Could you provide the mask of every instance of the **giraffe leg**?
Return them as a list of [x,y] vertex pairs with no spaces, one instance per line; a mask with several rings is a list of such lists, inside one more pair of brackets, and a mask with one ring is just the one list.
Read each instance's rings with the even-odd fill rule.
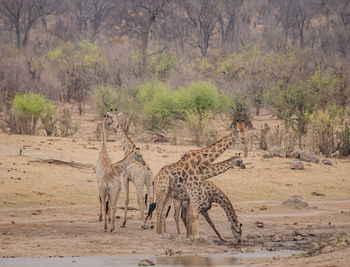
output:
[[[153,203],[154,196],[153,195],[153,185],[152,183],[153,179],[152,175],[149,175],[149,177],[147,177],[145,183],[147,188],[148,198],[147,204],[146,207],[147,212],[149,210],[149,206]],[[152,217],[150,221],[151,227],[152,229],[153,227],[153,219]],[[146,226],[147,228],[147,225]]]
[[102,221],[102,200],[100,194],[99,197],[99,204],[100,208],[99,213],[99,217],[98,221]]
[[145,207],[144,203],[143,186],[139,185],[136,186],[136,183],[135,185],[137,193],[137,200],[140,211],[141,217],[141,228],[144,229],[145,229],[144,219]]
[[181,218],[184,225],[187,231],[187,216],[188,208],[181,205],[181,211],[180,209],[181,213]]
[[174,211],[174,219],[176,224],[177,230],[178,235],[180,236],[181,232],[180,233],[179,220],[181,208],[181,201],[180,201],[173,199]]
[[129,181],[128,177],[123,177],[124,186],[125,192],[125,204],[124,219],[123,224],[119,227],[125,228],[126,226],[127,219],[127,215],[129,200]]
[[158,193],[156,197],[156,201],[157,205],[156,207],[157,213],[157,226],[156,233],[159,234],[164,233],[165,228],[164,230],[165,216],[164,211],[165,207],[168,202],[168,193],[165,191],[161,192],[163,193]]
[[202,214],[208,223],[212,228],[215,232],[219,238],[219,239],[223,241],[224,239],[222,238],[220,234],[217,230],[214,224],[211,220],[207,211],[206,212],[202,212]]
[[102,203],[102,213],[104,225],[104,231],[107,231],[107,220],[108,204],[107,197],[104,193],[101,197]]
[[199,217],[199,213],[197,208],[198,200],[198,199],[194,193],[195,192],[190,192],[190,201],[187,216],[187,221],[188,229],[187,234],[186,236],[191,239],[197,239],[199,236],[198,229]]
[[117,207],[117,203],[121,190],[121,185],[119,182],[116,186],[116,187],[110,200],[111,207],[110,207],[111,225],[110,231],[111,233],[114,232],[115,228],[115,216]]

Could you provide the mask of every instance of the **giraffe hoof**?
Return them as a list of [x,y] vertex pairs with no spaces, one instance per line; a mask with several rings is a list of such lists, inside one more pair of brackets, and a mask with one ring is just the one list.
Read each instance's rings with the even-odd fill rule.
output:
[[121,228],[125,228],[127,227],[123,224],[124,225],[120,225]]

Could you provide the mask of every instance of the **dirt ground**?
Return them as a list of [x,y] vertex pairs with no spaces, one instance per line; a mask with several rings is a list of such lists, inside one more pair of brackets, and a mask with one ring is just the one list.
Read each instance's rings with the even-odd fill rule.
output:
[[[200,239],[192,242],[184,237],[184,226],[182,235],[178,238],[172,213],[167,220],[168,234],[161,236],[156,235],[154,229],[140,230],[139,211],[136,204],[134,189],[131,185],[131,209],[128,213],[128,222],[126,228],[117,227],[116,232],[112,234],[103,232],[102,223],[98,221],[98,203],[96,178],[93,170],[76,168],[33,161],[39,158],[44,159],[52,158],[89,164],[94,164],[101,143],[91,136],[83,135],[78,138],[65,138],[0,134],[0,257],[29,257],[143,254],[163,255],[167,252],[178,254],[254,252],[268,250],[305,250],[304,254],[287,258],[273,258],[268,263],[258,264],[264,266],[350,266],[350,159],[332,159],[333,166],[321,164],[305,163],[305,170],[298,171],[289,169],[290,159],[275,158],[263,160],[261,152],[250,152],[248,157],[244,159],[247,169],[234,169],[212,179],[229,197],[243,226],[243,242],[238,245],[231,243],[232,237],[223,209],[215,205],[209,213],[219,231],[227,241],[221,242],[202,217],[200,223]],[[186,146],[174,146],[167,144],[153,144],[137,143],[155,175],[164,164],[177,161],[182,154],[194,147]],[[309,207],[288,206],[281,204],[292,195],[299,195],[307,201]],[[108,142],[108,147],[111,158],[115,161],[122,159],[122,153],[116,142]],[[118,203],[117,215],[123,217],[124,193]],[[237,151],[228,149],[218,160],[226,159]],[[117,226],[122,223],[122,219],[116,219]]]

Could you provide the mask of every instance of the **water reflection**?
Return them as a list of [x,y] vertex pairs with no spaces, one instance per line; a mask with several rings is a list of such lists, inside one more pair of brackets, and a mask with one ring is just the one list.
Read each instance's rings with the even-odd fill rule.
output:
[[277,256],[285,257],[290,256],[294,254],[301,253],[300,251],[277,251],[273,252],[249,253],[243,253],[231,255],[224,254],[202,255],[187,255],[171,256],[167,256],[157,257],[157,265],[178,266],[225,266],[242,264],[246,264],[263,263],[271,259],[272,257]]

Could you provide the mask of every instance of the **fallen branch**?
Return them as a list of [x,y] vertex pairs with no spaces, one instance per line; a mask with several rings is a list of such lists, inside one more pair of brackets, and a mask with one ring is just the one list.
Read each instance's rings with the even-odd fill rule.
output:
[[74,161],[65,161],[54,159],[42,159],[38,158],[38,159],[30,161],[28,162],[39,162],[51,164],[62,165],[66,165],[74,168],[87,169],[95,169],[95,166],[92,164],[79,163]]

